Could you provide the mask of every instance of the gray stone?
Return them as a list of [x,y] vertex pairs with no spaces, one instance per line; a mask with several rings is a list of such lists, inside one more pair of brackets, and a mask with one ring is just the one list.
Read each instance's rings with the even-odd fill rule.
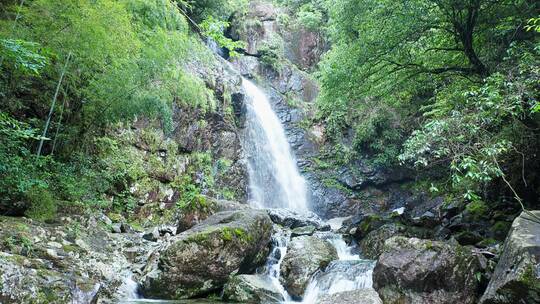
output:
[[292,239],[287,248],[287,252],[281,265],[280,274],[281,272],[281,280],[288,292],[295,297],[301,297],[304,293],[308,283],[313,274],[320,269],[324,269],[331,261],[338,258],[336,250],[332,244],[325,240],[312,236],[300,236]]
[[493,275],[484,294],[481,299],[480,303],[485,304],[535,303],[540,303],[540,222],[537,221],[540,216],[540,211],[531,211],[537,217],[535,218],[524,212],[518,217],[514,221],[505,242],[502,255],[496,267]]
[[269,279],[268,277],[259,275],[238,275],[231,278],[228,283],[224,286],[223,295],[223,300],[244,303],[279,303],[285,300],[282,295]]
[[316,214],[309,212],[301,213],[286,209],[277,208],[275,209],[267,209],[268,214],[273,222],[279,225],[293,229],[299,227],[310,226],[314,226],[317,230],[330,231],[330,226],[324,223]]
[[478,285],[476,274],[480,269],[478,258],[468,248],[436,241],[426,240],[397,236],[391,238],[385,242],[384,251],[378,260],[373,273],[374,286],[384,303],[393,304],[453,304],[457,303],[468,304],[476,303],[476,292]]
[[382,254],[384,247],[384,242],[391,237],[403,234],[406,228],[398,224],[386,224],[379,228],[375,230],[370,232],[362,239],[358,243],[359,246],[363,255],[364,256],[370,259],[376,259]]
[[111,225],[111,232],[116,233],[122,233],[121,226],[121,224],[120,223],[116,223]]
[[298,227],[292,230],[291,235],[291,237],[304,236],[308,236],[313,235],[316,229],[314,226],[310,225],[308,226]]
[[267,257],[272,228],[272,223],[266,212],[257,210],[247,209],[235,211],[227,211],[216,213],[191,229],[170,238],[169,242],[154,254],[157,258],[149,263],[145,272],[142,288],[145,295],[156,298],[175,299],[188,298],[203,295],[220,288],[225,284],[231,274],[248,272],[253,271],[264,262]]

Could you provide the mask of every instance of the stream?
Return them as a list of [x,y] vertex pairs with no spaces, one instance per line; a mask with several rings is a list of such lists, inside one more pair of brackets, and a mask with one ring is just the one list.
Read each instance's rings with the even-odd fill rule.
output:
[[[252,82],[243,78],[243,89],[246,95],[246,125],[243,145],[247,155],[249,179],[249,204],[255,208],[283,208],[299,213],[310,213],[306,181],[300,174],[286,136],[285,130],[272,108],[269,100],[265,93]],[[332,227],[332,231],[316,232],[316,236],[326,240],[334,246],[338,254],[338,260],[332,261],[323,271],[319,271],[313,275],[301,300],[294,300],[288,293],[280,281],[280,267],[287,250],[287,245],[291,238],[290,231],[285,229],[277,231],[272,238],[272,247],[266,264],[257,271],[268,278],[268,282],[273,285],[282,295],[285,300],[283,303],[316,303],[321,296],[346,291],[372,288],[372,273],[375,262],[370,260],[363,260],[355,251],[354,246],[348,246],[341,234],[336,232],[341,226],[344,218],[328,220],[328,224]],[[209,300],[166,301],[156,300],[136,299],[132,295],[130,299],[122,303],[184,303],[188,304],[223,303]],[[131,294],[136,296],[136,284],[128,279],[124,287],[132,289]]]

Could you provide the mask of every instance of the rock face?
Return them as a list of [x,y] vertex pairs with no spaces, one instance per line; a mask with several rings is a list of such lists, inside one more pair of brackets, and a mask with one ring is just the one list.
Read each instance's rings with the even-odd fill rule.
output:
[[374,287],[381,297],[384,303],[393,304],[398,304],[412,303],[416,304],[471,303],[476,303],[476,291],[478,283],[475,274],[480,266],[477,258],[466,248],[441,242],[402,237],[398,236],[388,239],[385,244],[384,253],[379,257],[373,273]]
[[362,290],[357,290],[342,292],[337,293],[329,295],[325,295],[321,297],[317,300],[316,304],[337,304],[335,303],[344,304],[359,304],[357,303],[366,304],[381,304],[383,303],[376,292],[371,289],[360,289]]
[[271,236],[272,223],[265,211],[247,209],[235,211],[226,211],[215,214],[196,226],[173,237],[165,248],[159,251],[159,256],[154,263],[149,264],[143,283],[143,293],[148,297],[172,299],[180,299],[203,295],[222,287],[231,274],[249,272],[265,261]]
[[[98,224],[96,218],[61,218],[59,224],[45,224],[21,218],[0,217],[1,240],[0,245],[0,303],[7,304],[32,303],[40,304],[51,303],[60,304],[83,303],[117,304],[122,298],[129,297],[130,290],[123,285],[127,277],[132,276],[132,271],[142,260],[147,261],[146,252],[151,251],[155,243],[148,242],[133,233],[112,234]],[[72,227],[79,227],[76,233]]]
[[[482,297],[480,303],[487,304],[534,303],[540,303],[540,223],[536,222],[529,214],[523,213],[515,219],[504,245],[503,253],[495,269],[494,273],[485,293]],[[532,211],[536,216],[540,218],[540,211]]]
[[325,268],[331,261],[338,258],[336,250],[328,241],[312,236],[300,236],[292,239],[289,245],[280,269],[282,282],[289,293],[296,298],[302,296],[311,277],[317,270]]
[[243,303],[279,303],[284,300],[283,296],[267,278],[259,275],[239,275],[230,279],[224,288],[223,295],[223,300]]

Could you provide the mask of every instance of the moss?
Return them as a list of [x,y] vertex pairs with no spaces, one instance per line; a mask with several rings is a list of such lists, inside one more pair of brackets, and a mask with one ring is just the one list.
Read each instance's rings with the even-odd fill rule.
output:
[[54,219],[56,215],[57,209],[56,202],[49,191],[45,189],[35,187],[26,192],[26,198],[30,204],[29,209],[25,213],[25,215],[33,219],[41,221],[46,221]]
[[65,253],[73,252],[77,252],[81,249],[78,246],[74,245],[63,245],[62,247],[63,251],[67,252]]
[[490,229],[496,239],[500,240],[504,240],[507,234],[511,227],[511,223],[510,222],[502,221],[497,221]]
[[19,222],[20,223],[16,223],[14,226],[15,229],[21,232],[28,232],[30,231],[30,227],[27,224]]
[[111,213],[113,212],[107,214],[110,220],[116,223],[123,221],[124,217],[121,214],[117,213]]
[[466,209],[470,214],[473,218],[478,218],[486,216],[486,215],[489,210],[489,209],[485,202],[484,202],[480,200],[476,200],[472,202],[468,204],[467,203]]
[[495,239],[491,238],[486,238],[476,244],[477,247],[485,248],[488,247],[496,245],[496,244],[500,242]]
[[231,229],[229,228],[224,228],[222,231],[222,239],[226,241],[231,241],[233,238],[233,233]]
[[376,223],[382,225],[383,218],[381,216],[377,215],[371,215],[367,217],[360,223],[359,228],[361,233],[362,232],[364,235],[371,231],[372,229],[376,229],[375,225]]

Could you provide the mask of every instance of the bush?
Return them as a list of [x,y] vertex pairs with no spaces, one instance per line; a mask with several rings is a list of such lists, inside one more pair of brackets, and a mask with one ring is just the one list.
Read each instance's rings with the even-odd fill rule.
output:
[[52,220],[56,217],[57,209],[56,201],[48,190],[41,188],[35,187],[26,192],[26,199],[29,203],[29,207],[25,213],[25,215],[35,220],[44,221]]

